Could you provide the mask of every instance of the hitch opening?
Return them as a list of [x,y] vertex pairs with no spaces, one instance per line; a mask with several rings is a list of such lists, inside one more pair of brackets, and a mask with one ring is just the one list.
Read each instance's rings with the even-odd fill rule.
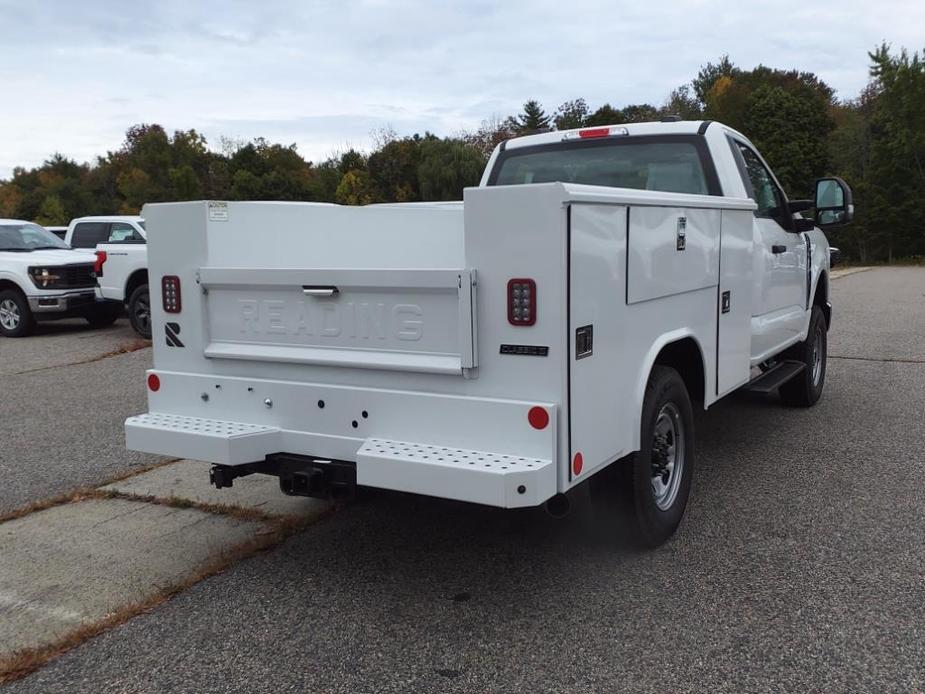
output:
[[351,498],[355,495],[356,483],[356,466],[355,462],[323,459],[307,456],[283,453],[268,455],[265,460],[241,465],[213,465],[209,473],[210,483],[219,489],[232,487],[235,479],[252,474],[264,474],[278,477],[281,491],[289,496],[303,496],[326,499],[341,498]]

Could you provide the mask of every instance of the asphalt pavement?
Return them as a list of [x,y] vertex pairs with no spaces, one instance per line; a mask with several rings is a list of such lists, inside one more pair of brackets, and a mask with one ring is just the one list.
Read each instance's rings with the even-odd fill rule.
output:
[[[834,315],[826,389],[821,403],[809,410],[782,408],[775,399],[736,394],[698,417],[698,465],[688,514],[676,537],[657,551],[629,550],[617,528],[601,528],[589,508],[557,522],[540,511],[509,512],[384,492],[339,512],[278,547],[199,584],[190,591],[69,653],[3,692],[436,692],[925,691],[925,488],[921,485],[925,431],[925,267],[866,271],[832,282]],[[109,367],[108,396],[123,415],[143,408],[140,373],[148,356],[138,352],[93,363]],[[5,393],[11,378],[21,408],[44,387],[66,391],[84,381],[89,364],[27,374],[0,377]],[[16,444],[24,454],[37,442],[45,453],[30,458],[43,471],[82,442],[75,429],[67,449],[43,439],[41,424],[21,414]],[[109,466],[74,453],[83,464],[64,467],[70,480],[104,474]],[[116,430],[106,423],[111,441],[96,448],[116,467]],[[20,496],[32,484],[16,473]]]
[[[78,486],[98,484],[129,469],[159,461],[160,457],[125,451],[123,425],[126,416],[147,410],[144,371],[151,366],[151,347],[138,348],[140,341],[124,318],[108,329],[92,330],[82,319],[39,324],[36,336],[16,339],[0,338],[0,509],[0,513],[68,491]],[[108,356],[125,349],[137,350]]]

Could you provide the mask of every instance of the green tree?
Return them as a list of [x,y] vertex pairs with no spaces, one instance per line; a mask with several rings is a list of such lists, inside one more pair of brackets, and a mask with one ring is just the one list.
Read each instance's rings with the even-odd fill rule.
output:
[[421,160],[418,171],[422,200],[430,201],[445,200],[461,200],[464,187],[478,185],[486,161],[479,150],[458,139],[439,139],[433,136],[423,138],[421,145]]
[[554,121],[556,130],[565,130],[579,128],[584,126],[590,114],[589,108],[584,98],[578,98],[561,104],[557,109]]
[[368,172],[363,170],[351,169],[344,174],[336,191],[336,202],[347,205],[364,205],[375,201],[375,192]]
[[512,124],[512,129],[519,135],[529,134],[533,133],[547,131],[550,127],[550,118],[545,112],[540,104],[535,100],[528,100],[523,107],[523,112],[517,116]]
[[609,125],[619,124],[623,122],[623,114],[621,110],[613,107],[609,104],[604,104],[591,114],[587,118],[584,125],[590,127],[597,127]]
[[724,77],[731,78],[735,76],[737,69],[730,60],[728,55],[722,55],[717,63],[708,63],[701,67],[696,77],[693,79],[691,84],[696,98],[699,103],[704,106],[707,104],[707,96],[719,79]]
[[70,219],[59,196],[53,194],[45,197],[45,198],[34,221],[42,225],[66,225]]

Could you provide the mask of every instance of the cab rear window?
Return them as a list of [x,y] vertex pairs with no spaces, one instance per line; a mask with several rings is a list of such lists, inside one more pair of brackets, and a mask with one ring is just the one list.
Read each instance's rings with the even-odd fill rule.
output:
[[489,185],[519,185],[537,183],[559,182],[668,192],[698,194],[719,194],[716,178],[704,147],[695,140],[648,141],[644,138],[622,139],[611,138],[606,140],[583,142],[577,141],[511,149],[501,153],[490,178]]

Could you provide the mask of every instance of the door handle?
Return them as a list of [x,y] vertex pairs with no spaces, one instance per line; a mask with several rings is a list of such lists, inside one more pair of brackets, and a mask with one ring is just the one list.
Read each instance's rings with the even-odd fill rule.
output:
[[773,254],[778,254],[786,252],[787,248],[785,245],[774,244],[771,249]]
[[318,297],[331,297],[336,295],[340,292],[336,286],[303,286],[302,289],[304,295]]

